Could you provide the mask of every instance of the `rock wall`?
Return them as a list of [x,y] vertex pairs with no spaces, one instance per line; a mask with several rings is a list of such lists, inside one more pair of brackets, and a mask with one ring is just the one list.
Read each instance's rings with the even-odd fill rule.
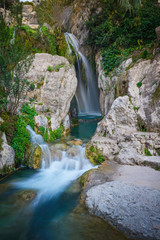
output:
[[68,127],[69,123],[68,124],[69,120],[67,116],[69,110],[71,101],[75,94],[77,86],[77,80],[75,71],[74,66],[70,65],[67,59],[56,55],[54,56],[44,53],[40,54],[36,53],[35,57],[31,67],[26,77],[30,83],[34,83],[35,89],[29,93],[25,101],[29,101],[31,98],[33,101],[32,105],[34,106],[39,115],[35,117],[35,122],[36,120],[37,125],[45,127],[45,128],[49,126],[54,130],[58,128],[63,121],[65,126]]
[[106,77],[101,67],[101,57],[97,58],[98,82],[100,90],[100,100],[102,112],[105,115],[103,120],[98,125],[96,132],[91,141],[91,144],[98,147],[108,159],[117,161],[124,164],[132,164],[147,165],[155,168],[160,166],[160,134],[159,136],[160,128],[160,80],[159,76],[160,68],[160,56],[157,55],[153,61],[149,60],[140,60],[132,67],[127,72],[126,67],[132,63],[132,60],[130,59],[122,63],[120,67],[114,70],[111,75]]
[[35,29],[39,27],[38,21],[37,19],[37,15],[32,5],[23,5],[22,12],[22,16],[23,16],[22,20],[22,24],[25,25],[29,26],[30,28]]
[[98,86],[100,90],[100,103],[102,115],[106,115],[110,109],[116,97],[121,96],[128,95],[133,105],[139,119],[145,126],[148,131],[159,131],[160,127],[160,107],[159,109],[160,101],[160,80],[159,76],[160,68],[160,55],[157,55],[153,61],[149,60],[140,60],[132,67],[127,71],[126,68],[129,67],[132,62],[132,59],[129,59],[123,62],[118,68],[114,69],[110,75],[106,77],[101,65],[102,57],[97,54],[96,58],[96,62],[98,77]]

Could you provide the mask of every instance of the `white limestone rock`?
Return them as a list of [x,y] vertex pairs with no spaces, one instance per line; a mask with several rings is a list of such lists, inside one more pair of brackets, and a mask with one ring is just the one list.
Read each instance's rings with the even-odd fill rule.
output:
[[55,56],[45,53],[40,53],[42,54],[36,53],[35,57],[31,67],[27,75],[28,81],[34,83],[35,87],[34,91],[30,92],[27,97],[25,101],[36,96],[36,98],[32,104],[40,116],[36,118],[37,122],[40,126],[47,126],[47,122],[46,117],[50,117],[51,126],[52,130],[59,128],[61,123],[70,124],[65,122],[67,115],[69,111],[70,105],[72,99],[75,94],[77,86],[77,80],[75,71],[74,67],[70,65],[67,59],[63,57],[55,55]]
[[4,166],[9,167],[10,167],[10,168],[14,166],[15,162],[14,161],[15,157],[15,153],[13,148],[12,147],[8,145],[5,133],[3,133],[2,138],[3,143],[2,144],[2,150],[0,152],[0,169],[3,169]]

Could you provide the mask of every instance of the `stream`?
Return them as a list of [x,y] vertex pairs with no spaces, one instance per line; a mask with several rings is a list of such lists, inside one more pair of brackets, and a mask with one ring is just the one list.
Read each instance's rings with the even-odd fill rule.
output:
[[[38,171],[31,169],[23,168],[0,182],[0,239],[3,240],[86,240],[122,240],[126,239],[123,235],[111,227],[103,220],[95,216],[90,215],[83,206],[79,205],[79,200],[81,189],[79,182],[77,178],[85,172],[93,167],[85,156],[85,146],[75,146],[77,153],[72,156],[67,154],[67,150],[61,150],[62,154],[61,160],[51,154],[51,164],[47,167],[44,166]],[[93,134],[96,128],[97,123],[97,119],[92,117],[88,118],[83,117],[80,122],[79,126],[75,126],[71,131],[71,136],[66,141],[75,137],[80,137],[85,142],[87,142]],[[31,140],[34,141],[38,141],[39,135],[36,135],[32,129]],[[62,144],[60,141],[58,144]]]

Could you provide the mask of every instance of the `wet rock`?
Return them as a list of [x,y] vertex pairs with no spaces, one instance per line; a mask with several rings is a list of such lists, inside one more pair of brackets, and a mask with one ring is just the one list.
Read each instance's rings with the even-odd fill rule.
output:
[[76,146],[81,145],[83,144],[82,140],[78,139],[75,139],[68,142],[68,143],[72,145],[78,145]]
[[36,196],[37,195],[36,192],[34,192],[30,190],[24,190],[26,191],[22,191],[18,196],[25,201],[28,202],[32,201]]
[[58,144],[54,144],[53,148],[54,146],[54,148],[62,151],[66,151],[67,149],[67,144],[65,143],[56,143]]
[[35,169],[39,169],[41,167],[42,161],[42,150],[39,145],[30,145],[30,146],[27,150],[25,154],[25,165],[31,168]]
[[58,149],[55,148],[55,146],[50,146],[50,149],[51,155],[54,161],[54,159],[56,159],[61,160],[62,158],[62,151]]
[[67,153],[68,156],[73,157],[78,156],[79,150],[80,149],[76,147],[72,147],[68,149],[66,153]]

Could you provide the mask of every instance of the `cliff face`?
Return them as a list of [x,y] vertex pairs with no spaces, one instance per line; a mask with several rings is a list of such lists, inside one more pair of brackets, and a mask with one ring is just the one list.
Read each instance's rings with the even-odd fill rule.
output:
[[73,66],[69,64],[66,58],[55,55],[55,57],[49,54],[43,53],[41,54],[35,54],[35,58],[30,69],[29,73],[27,74],[27,78],[29,82],[35,85],[35,89],[28,95],[25,101],[29,101],[29,99],[33,99],[33,103],[32,103],[39,114],[39,116],[35,117],[36,121],[39,126],[48,127],[49,123],[48,122],[49,120],[52,130],[54,130],[61,126],[59,125],[64,122],[66,126],[66,118],[69,111],[71,101],[75,93],[77,86],[77,80],[75,71]]

